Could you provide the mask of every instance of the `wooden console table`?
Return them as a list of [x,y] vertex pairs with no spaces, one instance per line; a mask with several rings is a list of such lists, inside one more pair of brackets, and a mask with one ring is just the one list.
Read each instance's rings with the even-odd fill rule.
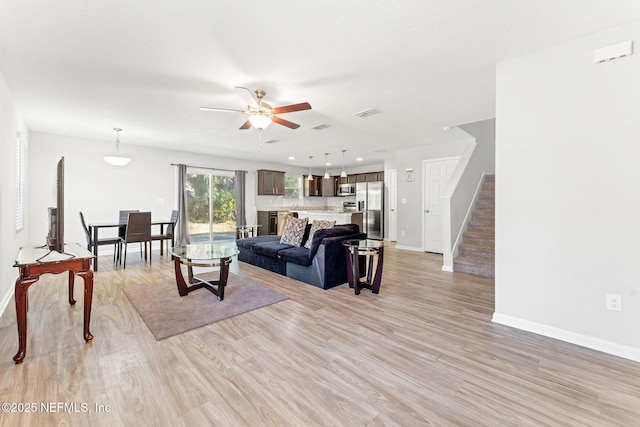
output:
[[28,288],[34,283],[38,281],[41,275],[49,273],[56,274],[69,271],[68,285],[69,289],[69,304],[73,306],[76,302],[73,297],[75,274],[84,279],[84,325],[83,334],[86,342],[92,340],[93,336],[89,330],[93,289],[93,273],[91,269],[91,261],[94,257],[91,253],[76,243],[65,245],[65,253],[51,252],[45,247],[38,247],[20,248],[14,264],[20,271],[19,277],[15,283],[15,298],[17,322],[19,345],[19,349],[13,359],[16,364],[22,363],[26,354],[27,330]]

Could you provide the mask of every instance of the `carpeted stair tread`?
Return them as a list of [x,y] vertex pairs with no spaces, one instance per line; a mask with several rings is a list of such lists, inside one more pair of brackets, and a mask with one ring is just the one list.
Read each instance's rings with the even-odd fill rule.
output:
[[470,218],[467,224],[467,229],[463,234],[463,238],[457,250],[459,255],[454,259],[454,271],[467,273],[484,277],[494,277],[495,251],[495,175],[486,175],[483,180]]

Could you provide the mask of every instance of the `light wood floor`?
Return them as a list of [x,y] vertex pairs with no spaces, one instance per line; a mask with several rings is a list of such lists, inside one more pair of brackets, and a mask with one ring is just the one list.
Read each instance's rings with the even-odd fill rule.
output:
[[[17,333],[13,301],[0,319],[0,393],[2,402],[37,403],[38,413],[0,413],[0,426],[88,425],[97,426],[169,425],[174,426],[306,426],[310,425],[365,426],[465,425],[474,426],[518,425],[623,426],[640,425],[640,364],[491,323],[494,295],[493,280],[440,271],[441,256],[396,250],[392,247],[386,250],[382,289],[378,296],[365,291],[357,297],[346,285],[326,291],[235,261],[234,271],[289,296],[288,300],[161,341],[155,340],[123,292],[123,283],[154,282],[173,278],[172,263],[155,252],[151,268],[140,261],[136,253],[129,258],[126,270],[114,270],[109,256],[100,257],[101,270],[96,273],[92,321],[93,343],[85,344],[82,338],[82,280],[76,288],[77,307],[69,308],[66,297],[66,276],[47,276],[30,288],[29,335],[26,362],[15,366],[11,358],[17,350]],[[43,413],[39,404],[45,402],[74,403],[90,412]],[[186,298],[213,298],[211,294],[202,289]],[[96,405],[109,405],[110,412],[96,412]]]

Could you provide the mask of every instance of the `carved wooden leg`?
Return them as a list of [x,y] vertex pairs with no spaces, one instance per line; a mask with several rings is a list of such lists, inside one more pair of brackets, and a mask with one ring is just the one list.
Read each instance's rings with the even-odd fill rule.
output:
[[69,289],[69,304],[71,305],[75,305],[76,301],[74,298],[74,281],[75,275],[73,271],[69,271],[68,285]]
[[77,274],[84,279],[84,319],[83,332],[85,341],[89,341],[93,339],[93,336],[90,331],[90,322],[92,302],[93,288],[93,272],[90,270],[85,270],[77,273]]
[[19,278],[15,284],[15,298],[17,322],[19,345],[19,349],[13,359],[16,364],[22,363],[26,354],[27,328],[27,318],[28,290],[29,286],[37,281],[39,277],[29,277],[23,279]]

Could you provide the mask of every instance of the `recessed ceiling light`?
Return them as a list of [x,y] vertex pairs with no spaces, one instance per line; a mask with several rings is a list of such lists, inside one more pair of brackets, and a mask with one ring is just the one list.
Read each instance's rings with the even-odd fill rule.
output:
[[288,160],[295,160],[295,157],[294,156],[290,156],[289,155]]
[[363,161],[363,158],[361,157],[358,157],[357,156],[356,161],[360,162]]
[[326,166],[331,166],[331,162],[326,162]]

